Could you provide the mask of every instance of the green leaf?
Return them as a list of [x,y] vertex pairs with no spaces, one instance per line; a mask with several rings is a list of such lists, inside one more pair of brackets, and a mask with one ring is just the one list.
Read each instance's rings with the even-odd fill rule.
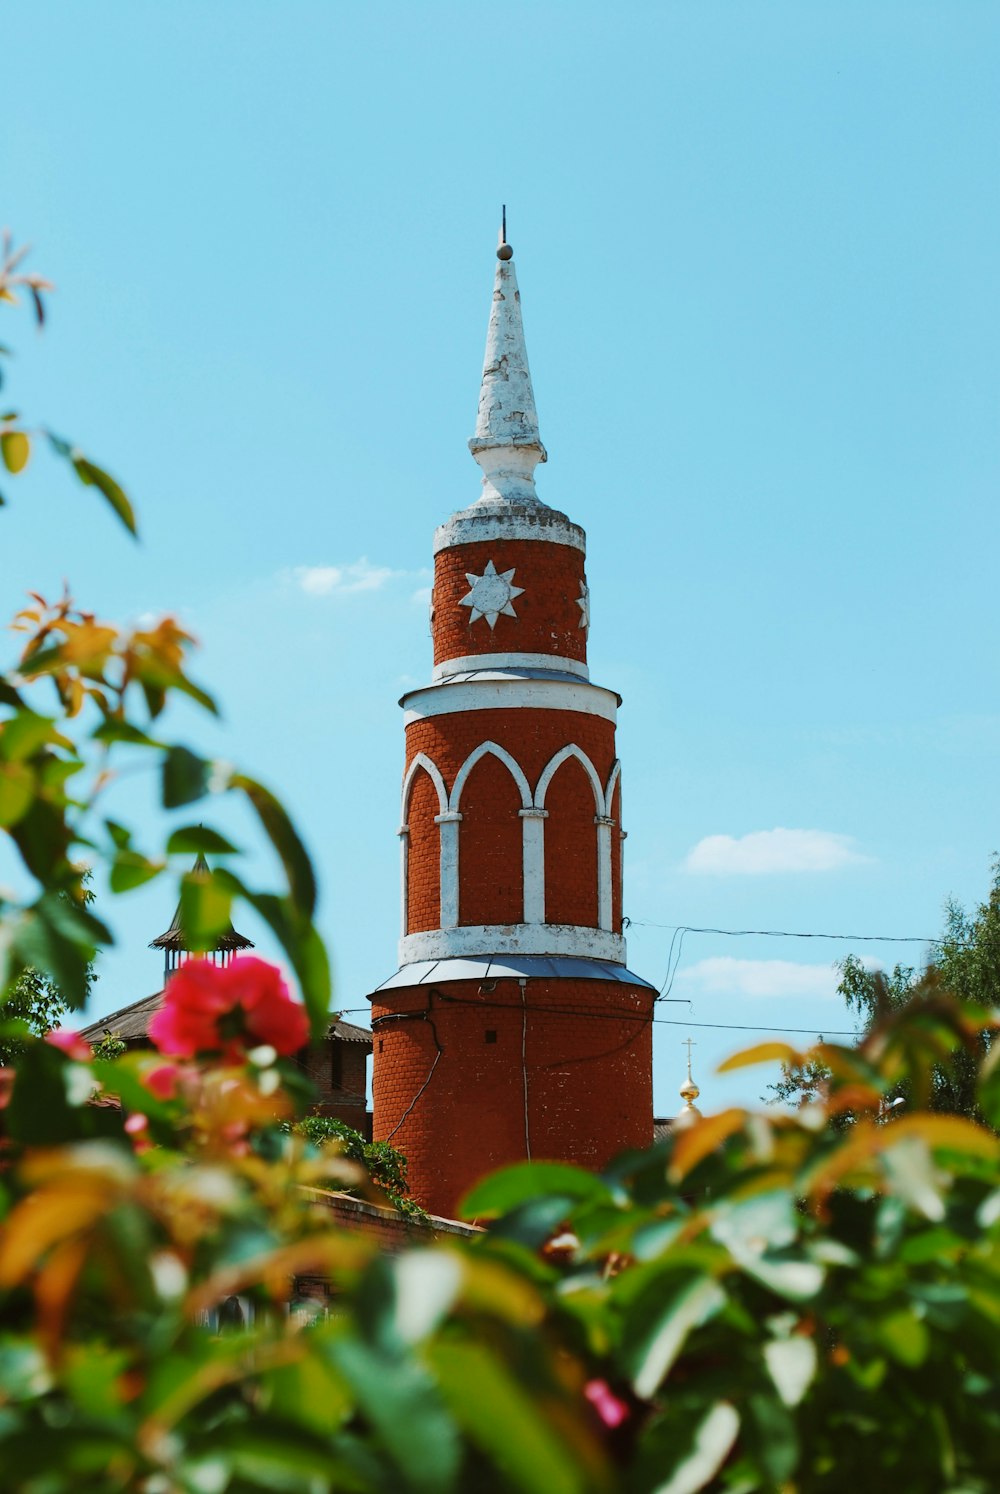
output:
[[875,1337],[897,1362],[909,1368],[919,1367],[926,1358],[931,1344],[926,1324],[911,1311],[903,1310],[891,1314],[877,1322],[875,1326]]
[[709,1277],[685,1278],[678,1284],[676,1275],[652,1280],[651,1286],[632,1303],[625,1324],[622,1352],[632,1378],[635,1393],[642,1399],[651,1398],[679,1356],[690,1333],[713,1317],[726,1305],[726,1295],[717,1283]]
[[170,835],[166,848],[167,854],[212,854],[216,855],[239,854],[239,849],[217,831],[201,825],[182,827]]
[[181,896],[180,905],[181,923],[191,947],[195,949],[211,949],[221,935],[229,930],[231,921],[231,892],[214,874],[195,871],[187,873],[181,880]]
[[460,1451],[455,1425],[429,1373],[413,1358],[392,1358],[374,1352],[368,1346],[345,1336],[328,1342],[327,1352],[354,1394],[358,1404],[397,1469],[398,1488],[441,1494],[452,1488],[459,1469]]
[[241,791],[247,796],[284,867],[292,899],[305,915],[311,918],[315,910],[316,898],[316,883],[310,859],[285,809],[274,795],[260,784],[244,775],[237,774],[231,778],[230,787]]
[[18,474],[25,468],[30,458],[30,440],[23,431],[4,431],[0,436],[0,457],[10,474]]
[[152,861],[136,851],[120,851],[115,857],[110,870],[109,879],[111,890],[117,894],[125,893],[145,884],[159,875],[165,868],[164,863]]
[[135,516],[131,503],[122,489],[109,474],[82,456],[71,456],[70,460],[80,479],[87,485],[95,485],[107,500],[125,527],[133,536],[137,535]]
[[29,710],[22,710],[14,717],[5,723],[0,731],[0,757],[9,762],[20,762],[34,754],[40,746],[54,738],[54,719],[39,715]]
[[697,1494],[713,1480],[731,1451],[740,1428],[740,1417],[731,1404],[722,1400],[714,1404],[698,1422],[689,1417],[674,1414],[663,1419],[656,1428],[646,1457],[657,1469],[655,1494]]
[[0,827],[12,826],[24,818],[31,806],[35,796],[36,781],[33,771],[25,764],[17,762],[0,762]]
[[165,808],[174,808],[198,800],[207,793],[212,767],[211,762],[199,756],[182,746],[172,746],[167,751],[163,760],[162,777],[162,801]]
[[76,1009],[85,1003],[89,989],[89,968],[100,945],[113,943],[110,933],[102,923],[68,896],[46,892],[34,905],[23,912],[13,931],[13,945],[17,956],[25,965],[32,966],[50,976],[63,1000]]
[[499,1471],[504,1490],[521,1490],[525,1494],[578,1494],[588,1485],[582,1468],[555,1430],[555,1420],[483,1344],[438,1340],[428,1347],[428,1356],[447,1402],[469,1439],[487,1455]]
[[279,940],[294,970],[309,1018],[313,1039],[320,1040],[326,1032],[332,991],[331,973],[325,946],[315,927],[289,899],[266,893],[258,893],[248,888],[231,872],[221,869],[214,873],[216,881],[227,888],[233,897],[240,896],[256,910]]
[[785,1406],[794,1407],[800,1403],[815,1375],[817,1367],[817,1352],[813,1338],[797,1335],[788,1338],[771,1341],[764,1346],[764,1358],[769,1372]]
[[509,1212],[530,1200],[551,1195],[568,1200],[612,1201],[613,1197],[605,1183],[595,1175],[568,1164],[523,1162],[501,1169],[473,1187],[459,1205],[463,1217],[494,1218]]

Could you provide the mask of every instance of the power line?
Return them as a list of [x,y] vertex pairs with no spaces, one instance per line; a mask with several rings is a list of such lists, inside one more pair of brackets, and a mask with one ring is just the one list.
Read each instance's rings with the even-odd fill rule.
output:
[[922,936],[892,936],[837,933],[788,931],[761,929],[731,929],[677,925],[667,925],[639,919],[624,919],[625,926],[646,927],[672,931],[682,936],[687,933],[720,935],[732,937],[759,937],[827,940],[851,942],[912,943],[939,945],[963,942],[946,939],[939,939]]

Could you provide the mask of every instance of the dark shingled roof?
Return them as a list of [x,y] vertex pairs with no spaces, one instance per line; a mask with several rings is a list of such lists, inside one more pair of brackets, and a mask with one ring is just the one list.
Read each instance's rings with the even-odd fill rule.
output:
[[[181,921],[181,903],[179,902],[170,926],[164,933],[156,937],[150,944],[150,948],[187,950],[186,936]],[[253,942],[248,938],[238,933],[230,921],[227,929],[219,935],[213,947],[218,951],[229,951],[254,948]],[[199,853],[192,869],[192,874],[209,875],[210,869],[204,855]]]
[[666,1139],[671,1135],[673,1127],[673,1118],[658,1118],[654,1117],[653,1124],[653,1137],[654,1143]]
[[[161,1005],[163,994],[161,990],[99,1019],[83,1029],[81,1035],[88,1041],[94,1043],[99,1042],[107,1030],[127,1043],[146,1039],[149,1020]],[[353,1043],[362,1043],[370,1047],[372,1043],[372,1033],[367,1029],[335,1018],[330,1024],[326,1035],[327,1039]]]

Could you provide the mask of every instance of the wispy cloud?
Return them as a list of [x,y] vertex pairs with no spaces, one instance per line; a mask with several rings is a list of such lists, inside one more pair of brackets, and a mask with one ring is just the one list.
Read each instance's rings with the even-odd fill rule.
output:
[[858,852],[852,837],[819,830],[778,828],[772,830],[751,832],[741,837],[715,835],[704,838],[694,846],[685,859],[683,868],[691,873],[713,875],[759,875],[793,872],[819,872],[833,870],[872,859]]
[[788,997],[828,999],[837,996],[838,973],[834,967],[780,960],[756,960],[722,956],[704,959],[678,973],[675,984],[694,984],[705,994],[740,996],[751,998],[773,998]]
[[344,565],[320,565],[295,567],[283,573],[283,579],[288,580],[309,596],[347,595],[378,590],[395,577],[406,574],[388,567],[374,565],[365,557],[361,557],[358,561]]

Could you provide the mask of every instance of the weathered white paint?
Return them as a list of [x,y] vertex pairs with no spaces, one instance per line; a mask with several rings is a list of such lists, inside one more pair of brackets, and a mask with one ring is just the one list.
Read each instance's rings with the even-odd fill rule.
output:
[[549,811],[533,806],[519,811],[522,823],[523,891],[523,916],[525,924],[543,924],[545,919],[544,823]]
[[421,752],[415,756],[405,774],[402,787],[401,812],[401,822],[406,825],[413,783],[417,774],[421,770],[426,771],[433,782],[439,803],[439,808],[443,813],[448,807],[448,794],[440,770],[430,758]]
[[607,783],[604,790],[604,802],[608,813],[612,813],[615,789],[621,775],[621,761],[617,758],[612,766]]
[[581,712],[615,722],[620,698],[614,692],[587,682],[571,683],[557,680],[492,678],[437,683],[409,692],[401,698],[400,704],[405,710],[405,724],[439,715],[480,710],[532,708]]
[[401,901],[400,926],[401,938],[406,936],[408,929],[408,871],[409,849],[409,828],[408,824],[402,824],[398,832],[400,842],[401,864],[400,870],[401,892]]
[[614,821],[606,815],[598,815],[594,817],[597,830],[597,843],[598,921],[601,928],[607,930],[612,929],[612,894],[611,837]]
[[513,586],[514,567],[498,574],[492,559],[487,562],[482,575],[465,573],[471,590],[460,600],[460,605],[470,607],[470,625],[483,616],[492,632],[497,620],[501,614],[517,619],[517,613],[512,604],[514,599],[524,593],[524,588]]
[[586,576],[580,583],[580,594],[575,601],[580,610],[580,621],[579,625],[586,633],[590,633],[590,588],[587,584]]
[[435,817],[435,824],[439,825],[440,849],[439,867],[440,871],[440,922],[443,930],[457,926],[459,913],[459,827],[463,816],[456,811],[450,810]]
[[529,807],[532,801],[530,787],[523,771],[511,754],[501,746],[491,741],[487,741],[482,743],[469,754],[457,773],[448,807],[453,811],[458,811],[462,792],[472,770],[481,759],[487,755],[495,756],[508,768],[520,793],[523,807]]
[[605,809],[604,794],[599,777],[593,764],[585,752],[575,744],[569,744],[560,749],[547,764],[540,777],[536,789],[533,802],[539,808],[544,807],[545,796],[552,780],[559,768],[570,758],[576,758],[584,768],[590,781],[595,800],[595,810],[597,815],[604,815]]
[[549,507],[540,501],[512,503],[494,497],[483,498],[455,514],[434,532],[433,554],[455,545],[498,540],[537,540],[566,545],[586,553],[586,533],[560,511]]
[[619,964],[626,963],[625,939],[606,930],[577,926],[543,924],[453,927],[410,934],[400,940],[399,961],[401,965],[430,960],[490,955],[544,955],[606,960]]
[[488,330],[475,435],[469,443],[473,456],[483,470],[483,496],[509,501],[537,500],[533,475],[535,467],[547,457],[540,436],[523,329],[519,289],[513,260],[498,260]]
[[506,670],[515,674],[520,670],[536,670],[541,669],[560,674],[570,674],[586,681],[590,680],[588,665],[576,660],[557,655],[514,652],[502,653],[467,655],[445,660],[434,667],[432,678],[435,683],[462,674],[474,674],[481,671]]

